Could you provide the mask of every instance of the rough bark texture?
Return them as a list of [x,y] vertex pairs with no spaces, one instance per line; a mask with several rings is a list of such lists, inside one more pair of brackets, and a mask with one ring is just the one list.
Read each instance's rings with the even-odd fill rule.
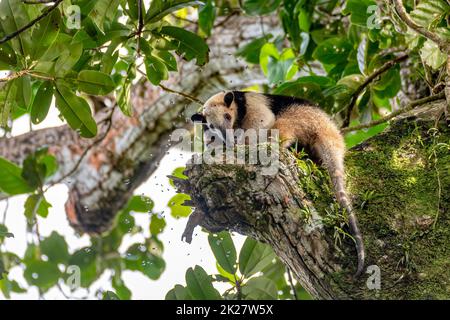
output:
[[[123,116],[119,110],[115,112],[111,129],[103,141],[91,149],[75,173],[63,182],[69,186],[69,199],[66,205],[66,211],[73,226],[81,232],[99,233],[109,228],[116,214],[128,200],[135,189],[153,173],[170,145],[170,135],[173,130],[187,125],[187,118],[199,108],[182,97],[164,91],[146,82],[141,82],[133,88],[132,96],[134,115],[130,118]],[[211,50],[209,63],[203,68],[198,67],[192,62],[179,61],[179,70],[164,86],[204,99],[221,90],[241,88],[263,83],[265,79],[258,68],[248,69],[245,62],[236,58],[234,54],[237,48],[244,43],[261,35],[263,27],[277,32],[278,21],[271,16],[263,19],[247,17],[233,17],[225,26],[215,29],[214,36],[207,40]],[[39,146],[48,145],[51,153],[57,157],[60,167],[58,174],[53,177],[55,181],[72,170],[83,152],[93,141],[79,137],[71,128],[63,127],[43,129],[8,139],[0,139],[0,156],[7,158],[19,163]],[[95,115],[98,122],[107,116],[114,101],[106,99],[105,104],[110,107]],[[99,137],[106,130],[107,124],[103,123],[99,128]]]
[[367,285],[369,274],[364,274],[357,280],[351,279],[356,267],[356,254],[353,243],[345,233],[347,229],[346,222],[335,202],[330,186],[329,176],[307,159],[297,159],[288,151],[281,152],[279,172],[273,176],[264,176],[260,165],[208,164],[188,164],[185,174],[189,179],[175,181],[181,191],[190,194],[195,210],[188,223],[184,236],[189,241],[194,227],[198,224],[210,231],[230,230],[253,237],[271,245],[275,252],[312,296],[319,299],[450,299],[450,129],[442,123],[436,131],[433,121],[409,118],[396,121],[389,130],[348,151],[346,158],[348,187],[364,238],[367,252],[366,266],[375,265],[381,269],[381,290],[370,290]]

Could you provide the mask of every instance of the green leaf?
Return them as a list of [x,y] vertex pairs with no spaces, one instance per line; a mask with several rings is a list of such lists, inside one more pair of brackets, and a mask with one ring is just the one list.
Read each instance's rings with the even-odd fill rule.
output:
[[[391,98],[395,96],[401,88],[401,84],[400,69],[398,65],[391,68],[386,72],[381,75],[371,86],[372,89],[376,90],[376,94],[381,98]],[[371,59],[368,68],[368,73],[372,73],[386,63],[392,59],[392,56],[376,56]]]
[[31,194],[27,199],[24,205],[25,210],[24,214],[30,222],[34,218],[36,214],[44,218],[48,217],[48,210],[51,206],[51,204],[47,202],[45,198],[43,196],[36,194]]
[[45,261],[34,260],[27,263],[26,268],[24,272],[24,277],[29,284],[37,286],[41,291],[45,292],[52,287],[56,285],[61,274],[61,273],[57,265],[51,262]]
[[353,24],[367,28],[370,17],[373,13],[373,11],[369,10],[369,7],[377,5],[375,1],[371,0],[347,0],[346,6],[342,12],[344,15],[350,14],[350,20]]
[[89,16],[97,27],[104,33],[104,25],[106,21],[112,21],[116,14],[119,4],[119,0],[96,0],[94,6],[90,12]]
[[158,279],[161,275],[165,268],[165,261],[160,257],[150,252],[145,244],[136,243],[131,246],[127,251],[124,260],[126,268],[133,271],[139,271],[145,275],[149,278],[154,280]]
[[61,14],[59,10],[54,10],[46,17],[40,21],[34,29],[32,35],[33,44],[31,58],[36,60],[40,58],[54,43],[60,31],[61,19]]
[[271,280],[267,278],[263,277],[255,277],[257,278],[252,278],[248,281],[245,284],[242,288],[242,292],[245,296],[246,299],[251,300],[270,300],[277,299],[278,295],[277,289],[275,283]]
[[320,103],[322,99],[324,99],[321,88],[318,84],[314,82],[310,82],[302,81],[302,79],[298,80],[284,83],[277,88],[274,92],[276,94],[288,96],[293,96],[313,101]]
[[102,300],[121,300],[117,295],[117,294],[111,291],[106,291],[103,293],[103,297]]
[[105,95],[111,92],[116,87],[110,75],[104,73],[99,71],[91,70],[83,70],[78,74],[78,78],[77,78],[80,90],[86,93],[94,95]]
[[210,36],[212,28],[213,28],[216,14],[215,11],[215,3],[211,0],[207,0],[205,5],[200,7],[198,13],[198,21],[199,27],[202,31],[202,32],[208,36]]
[[195,59],[197,65],[201,66],[208,62],[209,58],[209,48],[205,41],[199,36],[191,32],[184,29],[172,26],[165,26],[160,29],[160,34],[167,36],[173,39],[176,43],[177,48],[176,52],[188,61]]
[[23,163],[22,176],[33,189],[44,186],[45,179],[49,177],[55,173],[57,168],[57,164],[56,159],[54,156],[48,154],[48,147],[44,147],[38,149],[34,152],[26,157]]
[[150,6],[149,10],[147,12],[145,19],[145,23],[152,23],[160,21],[164,17],[170,13],[185,7],[191,6],[204,3],[203,1],[183,0],[152,0]]
[[47,155],[47,148],[42,148],[27,156],[23,162],[22,171],[22,176],[27,182],[31,188],[36,189],[43,186],[47,172],[46,173],[47,168],[45,164],[41,162],[41,158]]
[[311,25],[311,18],[312,14],[306,9],[303,9],[303,8],[299,10],[299,16],[298,18],[300,31],[301,30],[305,32],[309,32]]
[[41,123],[46,117],[48,113],[51,104],[54,91],[54,84],[49,81],[44,81],[39,87],[36,94],[32,104],[30,114],[32,123],[37,124]]
[[260,64],[263,71],[265,75],[267,75],[268,79],[271,84],[279,84],[283,82],[292,78],[298,70],[297,64],[294,64],[295,55],[292,49],[285,49],[280,55],[274,43],[267,43],[261,48],[260,57]]
[[130,300],[132,295],[131,291],[130,290],[125,284],[121,278],[119,273],[116,276],[115,274],[112,280],[112,286],[115,290],[118,298],[121,300]]
[[242,4],[243,10],[244,10],[246,14],[259,16],[257,15],[263,15],[268,14],[276,10],[280,4],[281,0],[244,0]]
[[70,257],[68,250],[68,246],[66,242],[65,238],[58,234],[57,232],[53,231],[50,236],[41,241],[40,247],[41,249],[41,253],[47,256],[49,261],[56,264],[61,263],[66,264]]
[[133,196],[129,201],[127,205],[125,210],[130,211],[145,213],[150,213],[154,206],[154,202],[150,198],[142,195],[140,196]]
[[[7,273],[7,269],[6,271],[4,264],[3,259],[0,259],[0,280],[1,282],[4,278],[4,276],[3,275]],[[2,258],[1,256],[0,254],[0,258]]]
[[[185,167],[179,167],[175,169],[174,170],[171,175],[180,179],[185,180],[188,178],[185,174],[184,176]],[[175,187],[174,183],[172,179],[169,179],[169,182],[172,187]]]
[[192,210],[191,207],[182,205],[185,201],[191,200],[190,196],[180,193],[174,196],[169,200],[168,207],[169,207],[171,211],[171,215],[175,218],[186,217],[190,214]]
[[186,279],[187,289],[191,297],[196,300],[217,300],[221,298],[219,293],[213,286],[211,277],[207,274],[203,268],[199,266],[195,266],[194,269],[190,268],[186,271]]
[[450,13],[450,4],[444,0],[422,0],[416,5],[414,10],[410,12],[410,16],[415,23],[423,27],[428,28],[434,28],[440,23],[442,19]]
[[61,54],[57,60],[54,67],[56,76],[62,77],[68,73],[75,65],[80,58],[83,50],[83,46],[82,43],[72,43],[74,44],[69,44]]
[[395,97],[401,88],[401,79],[400,72],[399,68],[393,68],[387,72],[376,82],[372,86],[376,93],[380,98],[391,98]]
[[[25,6],[21,0],[2,0],[0,3],[0,9],[1,15],[0,24],[5,34],[10,34],[17,31],[24,26],[29,22],[29,17]],[[30,34],[28,30],[21,33],[16,37],[10,40],[12,46],[15,52],[20,55],[25,56],[29,52],[30,42]]]
[[5,44],[0,45],[0,69],[3,70],[9,70],[13,69],[17,62],[17,58],[15,52],[8,43],[3,43]]
[[14,238],[14,235],[12,233],[8,232],[8,230],[6,226],[2,224],[0,224],[0,238]]
[[123,83],[120,88],[116,93],[116,99],[119,107],[124,115],[131,116],[133,110],[131,102],[131,88],[132,82],[135,77],[135,67],[134,63],[129,63],[126,74],[127,75]]
[[157,85],[163,80],[167,80],[168,78],[168,70],[165,64],[158,59],[151,55],[146,57],[144,60],[146,71],[147,78],[149,79],[152,84]]
[[319,44],[313,53],[313,57],[321,62],[325,64],[336,65],[346,61],[348,56],[352,49],[352,45],[344,38],[338,37],[330,38]]
[[17,91],[17,87],[15,81],[7,81],[2,87],[0,83],[0,128],[6,128],[8,124],[8,120],[13,106],[15,102],[16,93]]
[[56,105],[63,116],[71,128],[78,131],[82,137],[89,138],[96,136],[97,132],[97,124],[92,116],[90,107],[86,100],[78,96],[71,90],[63,84],[57,82],[55,95],[56,97]]
[[88,288],[95,281],[96,281],[100,274],[99,270],[97,270],[96,255],[95,251],[90,247],[86,247],[76,251],[69,259],[68,265],[77,266],[80,268],[80,285],[84,288]]
[[347,133],[345,137],[345,141],[346,145],[347,148],[351,148],[376,135],[380,133],[384,130],[385,130],[388,125],[389,124],[384,123],[379,125],[378,125],[365,130],[359,130],[355,132]]
[[235,274],[237,269],[236,265],[236,261],[237,257],[236,250],[232,239],[229,233],[225,231],[217,234],[210,233],[208,237],[208,241],[210,245],[212,251],[217,261],[224,270],[232,274]]
[[152,52],[152,56],[159,59],[160,61],[164,63],[169,71],[177,71],[177,63],[176,59],[170,52],[166,51],[157,50],[153,50]]
[[164,218],[160,217],[156,214],[152,214],[151,218],[150,227],[150,231],[152,236],[156,236],[161,233],[164,229],[166,225],[166,222]]
[[8,278],[3,278],[2,280],[1,271],[1,261],[0,264],[0,290],[7,299],[11,299],[10,294],[11,292],[20,293],[24,293],[28,291],[22,288],[21,288],[17,281],[13,280],[9,280]]
[[[133,20],[137,20],[139,16],[138,5],[138,1],[134,0],[122,0],[121,3],[121,5],[123,9]],[[126,5],[124,4],[128,4],[128,9],[126,9]]]
[[260,60],[260,55],[261,49],[267,42],[272,36],[270,35],[266,35],[266,36],[252,40],[252,41],[241,47],[236,51],[236,55],[242,57],[249,63],[255,64],[259,64]]
[[29,107],[32,99],[32,95],[31,80],[30,76],[26,75],[14,80],[17,86],[16,95],[16,102],[17,106],[23,109],[28,110]]
[[426,64],[435,70],[437,70],[445,63],[447,59],[447,55],[441,52],[437,44],[431,40],[428,39],[424,44],[422,49],[420,51],[420,55]]
[[176,285],[175,285],[173,289],[172,289],[166,294],[165,299],[166,300],[190,300],[192,299],[187,288],[178,284]]
[[242,275],[248,278],[254,274],[261,271],[270,264],[275,257],[275,255],[270,247],[270,246],[263,244],[249,237],[247,237],[241,249],[239,256],[239,269]]
[[0,238],[14,238],[14,234],[13,234],[10,232],[8,232],[8,227],[7,229],[5,225],[0,224]]
[[216,280],[220,280],[232,283],[234,284],[238,278],[233,272],[233,274],[228,272],[224,269],[222,268],[220,264],[216,261],[216,267],[219,273],[218,275],[215,275]]
[[21,168],[5,159],[0,157],[0,190],[10,195],[14,195],[28,193],[34,190],[28,185],[26,180],[22,176],[22,172]]

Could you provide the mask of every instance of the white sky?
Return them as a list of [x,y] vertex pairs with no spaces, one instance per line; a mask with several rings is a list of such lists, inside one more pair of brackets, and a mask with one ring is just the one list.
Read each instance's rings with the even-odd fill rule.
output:
[[[190,245],[180,241],[187,219],[174,219],[171,215],[167,203],[175,193],[174,188],[170,186],[167,176],[176,168],[184,165],[190,157],[189,153],[184,153],[173,147],[161,162],[159,167],[150,178],[136,190],[135,194],[148,196],[155,202],[154,212],[163,212],[166,219],[167,225],[160,237],[165,247],[163,257],[166,263],[166,268],[161,277],[155,281],[151,280],[139,272],[129,271],[124,271],[122,275],[124,282],[132,292],[132,299],[164,299],[166,293],[176,284],[185,284],[185,271],[190,267],[200,265],[210,274],[217,273],[214,257],[209,247],[206,233],[202,233],[199,226],[193,234],[197,234]],[[77,237],[69,225],[65,215],[64,204],[67,199],[69,189],[64,185],[57,185],[48,190],[46,197],[52,206],[46,219],[38,217],[41,236],[46,237],[54,230],[66,238],[71,253],[80,248],[89,244],[88,236]],[[23,257],[30,236],[26,234],[26,222],[23,212],[23,207],[27,196],[23,195],[10,198],[6,224],[10,232],[14,233],[14,238],[8,238],[5,242],[6,249]],[[68,287],[62,286],[66,294],[74,298],[81,298],[86,297],[95,298],[96,289],[112,290],[109,278],[112,273],[106,272],[91,288],[89,293],[82,288],[71,294]],[[120,249],[123,253],[130,244],[142,241],[148,234],[150,214],[135,213],[136,224],[143,226],[144,234],[126,236]],[[38,126],[33,126],[34,129],[60,125],[64,123],[59,119],[57,109],[52,105],[48,116],[44,122]],[[28,131],[29,125],[28,116],[23,116],[14,123],[13,135],[17,135]],[[37,287],[31,287],[26,294],[11,294],[11,299],[39,299]],[[17,280],[24,288],[28,286],[22,275],[23,271],[20,266],[10,270],[9,278]],[[57,288],[53,288],[44,295],[45,299],[66,299]],[[234,239],[238,252],[245,238],[235,234]],[[225,284],[219,284],[215,286],[221,291],[229,287]],[[0,200],[0,214],[4,210],[6,202]]]

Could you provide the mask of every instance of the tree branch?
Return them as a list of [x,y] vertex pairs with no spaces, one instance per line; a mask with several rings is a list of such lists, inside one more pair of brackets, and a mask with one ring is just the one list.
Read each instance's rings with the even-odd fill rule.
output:
[[345,133],[372,127],[386,122],[400,115],[409,111],[418,106],[431,102],[445,98],[445,93],[443,91],[438,94],[427,97],[413,101],[409,103],[403,108],[396,111],[392,112],[388,115],[379,119],[366,124],[356,125],[358,126],[349,127],[341,129],[341,133]]
[[379,76],[390,69],[398,63],[402,62],[408,58],[408,54],[404,54],[397,57],[387,62],[382,66],[376,70],[366,78],[364,82],[358,87],[352,95],[351,99],[347,108],[345,109],[347,110],[342,127],[345,128],[349,126],[351,118],[351,115],[357,100],[360,95],[368,85],[372,83]]
[[24,26],[20,28],[14,32],[5,36],[1,39],[0,40],[0,45],[14,38],[31,27],[44,18],[55,9],[59,6],[58,5],[64,0],[55,0],[53,5],[52,5],[45,10],[41,15],[34,19]]
[[159,87],[165,91],[171,93],[176,94],[185,98],[189,100],[202,106],[204,105],[204,102],[197,98],[193,96],[183,92],[172,89],[169,88],[161,84],[159,84]]

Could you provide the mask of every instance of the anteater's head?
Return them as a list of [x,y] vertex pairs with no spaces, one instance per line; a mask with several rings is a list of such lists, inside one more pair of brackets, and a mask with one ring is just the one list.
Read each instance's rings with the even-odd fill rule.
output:
[[215,132],[224,141],[226,141],[226,130],[235,128],[237,113],[237,105],[235,102],[235,92],[222,92],[213,96],[207,100],[203,107],[202,113],[194,114],[191,118],[192,121],[206,123],[209,129]]

